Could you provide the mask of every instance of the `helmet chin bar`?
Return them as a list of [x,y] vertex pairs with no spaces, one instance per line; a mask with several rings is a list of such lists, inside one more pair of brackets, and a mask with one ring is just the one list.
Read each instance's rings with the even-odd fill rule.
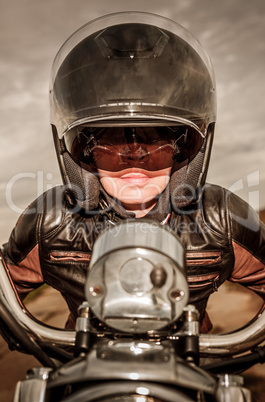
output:
[[85,295],[94,314],[102,321],[110,327],[125,333],[143,333],[149,331],[158,330],[174,322],[182,313],[184,308],[188,301],[189,291],[185,273],[184,252],[183,247],[176,235],[168,228],[154,221],[142,220],[127,220],[107,230],[99,237],[95,243],[85,288]]

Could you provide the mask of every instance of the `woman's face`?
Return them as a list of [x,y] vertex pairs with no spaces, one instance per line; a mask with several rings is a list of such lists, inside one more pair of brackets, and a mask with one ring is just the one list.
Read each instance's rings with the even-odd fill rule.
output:
[[113,172],[105,170],[98,169],[99,178],[102,185],[107,192],[107,193],[121,201],[125,209],[143,209],[149,205],[153,205],[157,202],[157,198],[160,193],[164,191],[170,179],[171,167],[170,167],[155,171],[150,171],[139,168],[131,167],[117,172]]
[[[139,127],[79,127],[78,134],[69,132],[69,137],[65,136],[66,148],[83,169],[90,171],[99,176],[100,182],[109,195],[121,201],[125,208],[129,210],[149,210],[157,201],[158,197],[165,189],[170,179],[172,169],[174,165],[174,170],[197,154],[203,142],[203,136],[192,127],[180,124],[175,126]],[[74,134],[74,142],[71,134]]]
[[[169,181],[172,168],[174,161],[174,156],[176,147],[175,142],[175,132],[169,129],[149,128],[114,128],[106,130],[102,135],[95,140],[95,144],[91,147],[93,154],[94,163],[102,185],[109,195],[119,200],[127,210],[139,210],[150,209],[157,201],[158,195],[163,192]],[[160,133],[161,129],[165,131],[164,136]]]

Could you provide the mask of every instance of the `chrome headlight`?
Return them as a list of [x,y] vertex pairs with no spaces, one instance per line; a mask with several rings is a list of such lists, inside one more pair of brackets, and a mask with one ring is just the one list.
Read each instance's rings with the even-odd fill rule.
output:
[[185,272],[184,250],[182,244],[169,227],[161,225],[153,220],[126,220],[104,231],[95,242],[85,289],[86,297],[92,310],[98,318],[112,328],[125,332],[141,333],[152,330],[158,330],[175,321],[181,314],[188,301],[189,292]]

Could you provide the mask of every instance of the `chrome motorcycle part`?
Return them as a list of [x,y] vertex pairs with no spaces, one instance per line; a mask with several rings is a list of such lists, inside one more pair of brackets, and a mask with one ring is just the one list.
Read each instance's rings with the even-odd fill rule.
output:
[[0,275],[1,279],[0,284],[0,302],[4,303],[8,307],[10,314],[25,330],[34,340],[45,342],[49,342],[55,346],[63,348],[71,346],[74,346],[76,334],[75,331],[68,331],[61,329],[51,327],[35,319],[28,311],[20,300],[18,296],[6,265],[1,254],[0,255]]
[[89,352],[97,336],[93,334],[91,330],[91,320],[90,322],[91,317],[89,304],[85,300],[78,309],[78,313],[79,315],[77,319],[75,328],[76,332],[76,338],[74,354],[75,357],[80,356],[84,354]]
[[[176,356],[171,342],[164,342],[163,344],[147,341],[118,340],[112,341],[104,339],[95,344],[87,355],[73,365],[64,366],[55,371],[49,379],[48,388],[50,392],[61,389],[69,383],[69,377],[72,384],[79,384],[80,390],[84,384],[87,394],[91,389],[91,396],[95,382],[101,386],[94,389],[103,390],[112,389],[112,393],[119,395],[120,387],[124,381],[128,386],[127,390],[131,392],[133,384],[138,386],[144,383],[146,389],[152,389],[152,385],[156,385],[156,392],[150,392],[147,396],[164,401],[187,401],[178,396],[178,392],[185,389],[191,390],[196,393],[198,390],[212,396],[216,388],[216,381],[213,376],[193,365],[189,365],[182,359]],[[171,394],[171,400],[166,394],[166,390],[176,391],[176,394]],[[70,402],[76,401],[73,396],[66,399]],[[105,401],[102,394],[95,393],[100,397]],[[107,402],[112,399],[106,399]],[[80,391],[80,395],[84,393]],[[165,391],[165,395],[161,394]]]
[[79,306],[78,311],[78,315],[79,315],[76,321],[76,325],[75,328],[76,332],[89,332],[91,328],[90,321],[90,309],[88,304],[89,303],[85,301]]
[[240,402],[252,402],[251,391],[247,389],[243,386],[244,384],[244,380],[242,376],[228,374],[224,374],[219,376],[219,383],[217,391],[217,402],[229,402],[233,401]]
[[79,391],[65,399],[64,402],[78,402],[82,401],[91,402],[170,402],[174,401],[189,402],[195,402],[190,397],[179,390],[168,387],[164,385],[151,384],[142,382],[121,381],[116,383],[110,382],[102,384],[91,386],[88,387]]
[[[8,270],[1,255],[0,258],[0,301],[9,306],[10,314],[17,322],[21,324],[28,333],[36,340],[46,342],[62,348],[74,347],[76,334],[75,331],[64,330],[50,327],[36,320],[27,310],[23,304],[19,299],[14,287],[11,277],[8,274]],[[264,341],[265,337],[265,309],[263,312],[257,315],[255,320],[242,329],[237,330],[233,333],[221,335],[205,334],[200,334],[199,342],[201,354],[206,356],[215,357],[213,358],[235,355],[245,352]]]
[[188,305],[184,308],[182,317],[183,323],[180,331],[175,334],[172,338],[173,344],[177,355],[181,357],[187,361],[191,363],[199,364],[199,356],[200,358],[199,349],[199,311],[192,305]]
[[47,381],[49,377],[51,370],[50,368],[40,367],[42,368],[35,368],[31,370],[27,375],[25,380],[18,382],[15,391],[14,395],[13,402],[22,402],[26,401],[45,402],[46,400],[46,395]]
[[184,333],[190,336],[198,336],[199,334],[199,313],[197,309],[192,305],[188,305],[184,308],[183,312],[184,320],[184,324],[182,330]]
[[85,287],[85,294],[91,308],[97,317],[109,326],[122,332],[133,333],[142,333],[160,329],[176,321],[181,314],[188,300],[189,291],[185,273],[184,250],[182,245],[177,237],[167,226],[163,226],[154,221],[146,220],[135,221],[128,219],[103,232],[95,242],[91,259],[90,266]]

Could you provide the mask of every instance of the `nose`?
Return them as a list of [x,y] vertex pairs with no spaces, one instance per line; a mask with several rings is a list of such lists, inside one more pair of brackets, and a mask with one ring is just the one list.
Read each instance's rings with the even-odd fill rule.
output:
[[143,144],[135,143],[129,143],[131,144],[127,144],[127,147],[122,154],[122,159],[124,159],[134,161],[146,161],[146,159],[149,159],[149,153],[147,149]]

